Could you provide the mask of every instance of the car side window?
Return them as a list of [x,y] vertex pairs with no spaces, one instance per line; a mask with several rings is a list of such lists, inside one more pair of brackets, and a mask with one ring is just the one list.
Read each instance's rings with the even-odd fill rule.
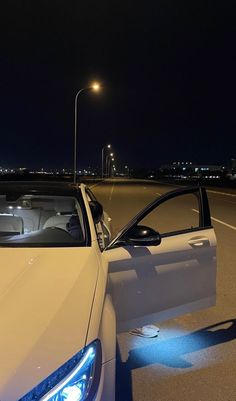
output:
[[182,194],[173,198],[166,200],[157,207],[151,212],[143,219],[138,223],[141,225],[147,226],[152,228],[156,231],[163,235],[166,234],[166,235],[170,234],[174,232],[180,232],[193,229],[196,229],[200,227],[199,218],[200,213],[198,196],[194,192],[189,194]]

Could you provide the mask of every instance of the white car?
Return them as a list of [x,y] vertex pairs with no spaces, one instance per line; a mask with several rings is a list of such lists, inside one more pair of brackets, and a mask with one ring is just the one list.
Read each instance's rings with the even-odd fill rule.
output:
[[[1,183],[0,188],[0,267],[1,271],[0,292],[0,401],[115,401],[115,363],[116,333],[156,322],[204,308],[215,305],[216,293],[216,239],[211,223],[206,191],[200,187],[175,190],[158,198],[141,212],[109,243],[110,231],[109,220],[89,189],[83,185],[34,183]],[[139,223],[155,210],[172,201],[188,195],[194,196],[200,209],[194,211],[199,220],[197,227],[189,227],[160,234],[155,230]]]

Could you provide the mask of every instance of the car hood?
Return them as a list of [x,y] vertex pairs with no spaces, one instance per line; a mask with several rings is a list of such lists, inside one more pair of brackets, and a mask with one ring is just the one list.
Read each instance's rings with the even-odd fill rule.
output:
[[70,248],[1,248],[0,265],[0,384],[0,401],[16,401],[29,391],[79,351],[85,344],[92,304],[97,281],[98,269],[97,257],[93,248]]

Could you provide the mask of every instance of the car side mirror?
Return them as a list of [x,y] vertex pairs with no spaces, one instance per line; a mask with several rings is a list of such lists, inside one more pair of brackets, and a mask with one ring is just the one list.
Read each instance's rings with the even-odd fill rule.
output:
[[153,229],[152,228],[140,225],[137,225],[127,232],[124,238],[125,243],[128,245],[149,246],[156,246],[160,244],[161,242],[161,235]]
[[95,224],[97,224],[102,220],[103,214],[103,208],[101,204],[97,201],[90,201],[89,204],[91,211],[93,219]]

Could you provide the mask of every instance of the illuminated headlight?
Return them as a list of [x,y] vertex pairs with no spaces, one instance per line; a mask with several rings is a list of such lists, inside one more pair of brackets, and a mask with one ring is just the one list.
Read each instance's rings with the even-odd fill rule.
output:
[[98,388],[99,384],[101,369],[101,346],[100,341],[97,340],[85,348],[68,361],[41,383],[18,401],[84,401],[93,400]]

